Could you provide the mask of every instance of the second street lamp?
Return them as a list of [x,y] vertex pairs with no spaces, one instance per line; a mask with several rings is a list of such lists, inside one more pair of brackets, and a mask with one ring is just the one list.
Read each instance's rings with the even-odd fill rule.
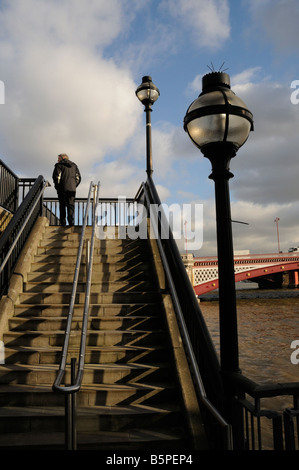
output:
[[189,106],[184,121],[184,128],[192,141],[210,161],[212,166],[212,171],[210,178],[214,180],[215,186],[215,195],[216,213],[219,291],[220,354],[221,368],[224,378],[239,371],[238,339],[233,244],[229,188],[228,180],[234,175],[230,172],[230,162],[238,150],[246,141],[253,126],[253,116],[244,103],[230,90],[230,77],[224,72],[212,72],[202,77],[202,92],[196,100]]
[[146,117],[146,149],[147,163],[146,170],[149,177],[153,173],[152,156],[151,130],[151,116],[150,114],[152,110],[151,107],[153,103],[157,100],[160,94],[159,89],[154,85],[150,76],[144,76],[142,79],[142,83],[138,87],[135,93],[137,97],[145,107]]

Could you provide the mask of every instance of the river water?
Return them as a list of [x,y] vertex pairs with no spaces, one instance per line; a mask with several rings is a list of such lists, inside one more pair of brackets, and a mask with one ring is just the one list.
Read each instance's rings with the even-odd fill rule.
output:
[[[237,307],[239,350],[239,364],[243,375],[261,385],[289,382],[299,382],[299,364],[294,363],[294,353],[298,363],[299,355],[299,346],[291,348],[292,341],[299,340],[299,289],[263,290],[259,290],[254,283],[237,283]],[[218,354],[219,354],[219,328],[218,323],[219,317],[218,292],[214,291],[203,295],[200,300],[200,307]],[[263,409],[269,409],[281,412],[288,407],[293,408],[293,399],[289,396],[263,399],[261,403]],[[273,449],[272,433],[269,422],[263,425],[263,441],[266,449]]]
[[[295,289],[267,290],[259,290],[254,283],[239,283],[237,289],[237,308],[239,347],[239,355],[240,367],[244,375],[261,384],[283,382],[299,382],[299,364],[293,364],[291,358],[293,352],[293,359],[296,349],[291,347],[292,342],[299,339],[299,290]],[[218,291],[213,291],[201,297],[200,307],[208,327],[218,353],[219,353],[219,332],[218,321],[219,317],[218,304]]]

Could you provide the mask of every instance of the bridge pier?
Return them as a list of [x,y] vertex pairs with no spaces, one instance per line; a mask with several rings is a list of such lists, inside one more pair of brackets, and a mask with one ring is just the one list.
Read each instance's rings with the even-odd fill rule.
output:
[[293,289],[299,287],[299,276],[298,271],[289,271],[287,272],[279,273],[275,273],[271,275],[267,276],[263,276],[255,279],[258,284],[260,289],[273,289],[288,288]]
[[289,271],[289,272],[285,274],[286,279],[288,283],[287,287],[290,288],[297,288],[299,285],[299,276],[298,271]]
[[189,278],[192,285],[193,287],[194,283],[193,271],[194,265],[194,259],[193,254],[189,254],[187,253],[181,255],[182,260]]
[[256,282],[258,283],[259,287],[259,289],[279,289],[283,287],[286,287],[285,282],[285,274],[283,273],[275,273],[267,276],[263,276],[256,278]]

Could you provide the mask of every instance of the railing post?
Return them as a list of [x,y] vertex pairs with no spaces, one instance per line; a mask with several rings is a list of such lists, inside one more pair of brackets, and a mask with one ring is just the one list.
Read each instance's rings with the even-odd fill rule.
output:
[[72,417],[71,408],[71,395],[72,394],[68,393],[65,396],[65,446],[66,450],[72,450],[71,428],[72,427],[71,422],[71,415]]
[[88,272],[90,261],[90,241],[88,238],[86,241],[86,281],[88,276]]
[[282,417],[279,415],[275,416],[274,416],[272,421],[273,425],[273,446],[275,451],[279,451],[283,450],[283,436]]
[[285,442],[286,450],[295,450],[295,444],[294,425],[292,411],[288,408],[284,411],[283,416],[284,421],[285,437]]
[[[77,432],[76,411],[76,393],[71,393],[72,399],[72,442],[73,450],[77,450]],[[72,384],[76,383],[75,382],[75,377],[76,373],[75,369],[76,359],[72,357],[71,362],[71,376]]]
[[[77,441],[76,436],[77,432],[76,427],[76,393],[66,393],[65,400],[65,445],[67,450],[77,450]],[[75,384],[75,370],[76,358],[71,358],[71,385]]]

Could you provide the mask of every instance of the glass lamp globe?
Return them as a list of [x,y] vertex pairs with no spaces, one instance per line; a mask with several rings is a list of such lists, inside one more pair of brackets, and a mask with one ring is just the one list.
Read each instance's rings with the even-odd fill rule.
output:
[[152,105],[158,98],[160,94],[159,90],[154,84],[151,77],[149,76],[144,76],[142,79],[142,83],[138,87],[135,93],[136,93],[137,98],[141,101],[142,104],[147,105]]
[[230,88],[230,79],[229,75],[223,72],[213,72],[206,75],[202,78],[202,92],[199,96],[188,108],[184,121],[184,128],[192,141],[198,148],[203,149],[208,145],[223,142],[229,143],[237,149],[245,143],[251,130],[253,130],[253,116],[245,104]]

